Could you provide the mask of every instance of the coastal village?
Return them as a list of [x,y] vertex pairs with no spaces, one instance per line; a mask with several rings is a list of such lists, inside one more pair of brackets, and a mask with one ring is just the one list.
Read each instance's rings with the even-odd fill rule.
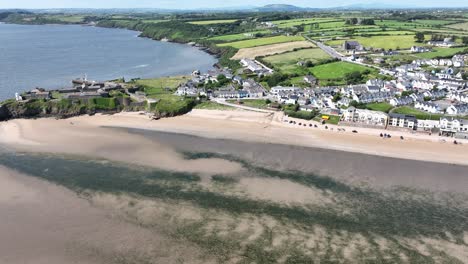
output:
[[[33,5],[44,9],[0,10],[0,36],[7,45],[0,44],[0,202],[0,263],[18,264],[33,263],[285,263],[468,263],[468,8],[429,8],[429,1],[419,3],[420,9],[408,9],[408,3],[393,1],[369,4],[364,8],[354,0],[339,8],[317,8],[335,3],[308,3],[310,7],[275,4],[246,10],[216,9],[226,3],[205,2],[209,9],[179,10],[199,2],[149,1],[156,9],[118,9],[124,1],[101,3],[72,3],[77,6],[114,5],[109,9],[46,9],[45,0]],[[19,37],[12,43],[10,31]]]
[[[178,96],[217,101],[230,101],[240,105],[249,100],[264,100],[268,102],[268,109],[279,111],[285,107],[296,107],[296,111],[315,112],[316,120],[325,125],[334,117],[337,125],[416,132],[464,139],[468,138],[468,98],[468,82],[462,78],[463,70],[468,56],[456,54],[450,59],[434,59],[418,60],[389,69],[379,69],[382,75],[391,76],[391,80],[371,79],[361,84],[337,86],[321,86],[318,80],[312,75],[306,75],[302,81],[309,87],[287,86],[275,86],[268,90],[255,78],[274,74],[274,70],[255,59],[244,58],[240,60],[242,68],[234,73],[228,68],[219,67],[205,73],[195,70],[187,81],[178,86],[174,94]],[[71,88],[52,90],[37,88],[22,94],[16,94],[15,99],[19,102],[32,99],[53,100],[54,94],[58,94],[59,98],[80,101],[87,101],[99,98],[108,98],[117,95],[117,104],[134,109],[149,109],[152,104],[156,104],[157,100],[148,98],[144,92],[137,86],[120,81],[101,82],[89,81],[85,78],[73,80]],[[358,42],[345,42],[343,48],[349,56],[342,56],[340,60],[363,64],[364,60],[356,54],[364,49]],[[382,105],[415,109],[419,113],[426,113],[423,118],[419,115],[371,110],[366,108],[367,104]],[[454,45],[446,38],[443,42],[428,42],[429,45],[446,46]],[[430,52],[429,48],[412,46],[410,52]],[[216,88],[206,88],[207,84],[215,84]],[[296,123],[288,120],[286,115],[285,122]],[[217,85],[222,80],[224,84]],[[246,78],[241,76],[251,76]]]
[[[438,33],[434,31],[430,34],[400,32],[402,26],[408,27],[414,25],[431,28],[432,20],[413,21],[399,25],[400,30],[390,28],[394,20],[350,18],[336,21],[319,18],[303,18],[265,21],[246,18],[216,23],[195,21],[186,23],[194,27],[207,27],[212,34],[232,23],[239,23],[239,27],[248,25],[250,31],[241,34],[216,36],[211,38],[217,48],[235,48],[236,53],[227,58],[222,57],[212,70],[204,72],[195,69],[192,74],[178,81],[174,87],[160,82],[158,87],[148,88],[145,83],[136,79],[130,81],[120,80],[105,82],[90,81],[85,77],[72,81],[72,87],[53,90],[37,88],[23,94],[16,94],[16,103],[37,100],[77,104],[82,108],[77,114],[116,111],[145,111],[157,118],[188,113],[195,105],[205,102],[251,110],[284,112],[283,122],[293,125],[306,125],[294,119],[313,121],[323,126],[334,125],[345,127],[360,127],[428,134],[459,139],[468,139],[468,102],[467,65],[468,61],[466,37]],[[318,30],[323,26],[332,26],[340,24],[345,29],[360,27],[376,32],[376,36],[354,37],[347,35],[329,36],[327,31]],[[212,53],[213,49],[194,41],[181,41]],[[456,19],[444,21],[442,25],[447,33],[452,25],[462,22]],[[49,113],[55,107],[46,105],[43,112]],[[168,36],[157,36],[164,41],[175,41]],[[166,111],[174,104],[178,105],[178,110]],[[383,42],[401,40],[390,45]],[[396,35],[386,35],[394,29]],[[105,26],[96,22],[94,26]],[[322,32],[318,36],[315,31]]]

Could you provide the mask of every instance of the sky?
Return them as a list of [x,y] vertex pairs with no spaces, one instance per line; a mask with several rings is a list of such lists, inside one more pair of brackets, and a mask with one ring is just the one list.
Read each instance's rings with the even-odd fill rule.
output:
[[316,0],[285,0],[281,1],[275,0],[257,0],[255,1],[249,0],[179,0],[0,0],[0,9],[5,8],[18,8],[31,9],[54,8],[152,8],[175,9],[221,8],[226,7],[261,6],[269,4],[289,4],[304,7],[316,7],[316,8],[345,6],[356,4],[373,4],[375,3],[387,5],[394,7],[455,7],[468,6],[468,1],[464,0],[377,0],[334,0],[330,1]]

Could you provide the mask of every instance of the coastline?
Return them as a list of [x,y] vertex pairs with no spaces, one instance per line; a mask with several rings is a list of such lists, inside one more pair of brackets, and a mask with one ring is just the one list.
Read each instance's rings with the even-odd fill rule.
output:
[[[18,119],[0,123],[0,132],[2,136],[0,143],[15,149],[32,150],[36,149],[47,153],[48,147],[56,152],[61,148],[53,149],[50,144],[54,143],[54,138],[34,133],[35,128],[45,132],[47,127],[54,127],[53,131],[58,131],[63,140],[76,134],[79,127],[88,131],[87,137],[93,139],[91,132],[96,133],[109,127],[122,128],[131,128],[199,136],[204,138],[241,140],[247,142],[255,142],[319,148],[411,160],[429,161],[449,164],[468,165],[466,157],[468,144],[461,144],[455,145],[448,142],[443,143],[435,136],[431,138],[403,132],[391,132],[395,136],[390,139],[383,139],[379,137],[380,130],[358,128],[359,134],[354,134],[348,129],[344,132],[326,130],[322,128],[294,127],[281,122],[281,114],[274,115],[270,114],[237,110],[233,111],[209,110],[193,110],[186,115],[155,121],[140,113],[127,112],[111,115],[80,116],[62,120],[47,118],[36,120]],[[397,137],[405,134],[405,140],[401,140]],[[100,138],[97,134],[96,139]]]

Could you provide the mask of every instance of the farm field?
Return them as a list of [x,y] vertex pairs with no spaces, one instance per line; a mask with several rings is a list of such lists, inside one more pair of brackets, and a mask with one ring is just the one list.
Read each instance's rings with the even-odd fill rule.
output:
[[[136,80],[135,83],[139,85],[144,86],[145,90],[145,92],[148,96],[164,94],[172,93],[172,90],[177,88],[180,84],[188,80],[190,78],[187,76],[173,76],[171,77],[166,77],[151,79],[146,79]],[[170,90],[166,90],[167,87]]]
[[304,41],[304,38],[301,36],[275,36],[273,37],[259,38],[250,40],[246,40],[233,42],[228,43],[218,44],[218,46],[231,46],[238,49],[254,47],[267,45],[281,43],[299,41]]
[[315,23],[321,23],[333,21],[337,21],[337,19],[331,18],[304,18],[302,19],[295,19],[287,20],[273,21],[273,23],[277,25],[280,28],[285,28],[297,26],[301,25],[305,25]]
[[464,50],[468,48],[466,47],[458,47],[454,48],[434,48],[432,52],[421,53],[415,54],[413,55],[419,58],[426,59],[430,59],[438,57],[447,57],[455,55],[455,54]]
[[258,31],[250,32],[235,34],[225,35],[208,38],[208,40],[221,41],[225,41],[229,42],[255,38],[255,37],[250,35],[250,34],[254,35],[259,33],[264,34],[271,32],[267,30],[263,30],[265,31]]
[[221,24],[228,23],[232,23],[238,20],[234,19],[227,19],[225,20],[213,20],[197,21],[193,21],[189,22],[190,24],[201,25]]
[[155,23],[166,22],[170,20],[155,19],[150,19],[146,20],[143,20],[144,23]]
[[464,23],[453,24],[446,26],[449,28],[457,29],[461,30],[468,31],[468,22],[464,22]]
[[456,22],[452,20],[415,20],[414,23],[422,24],[427,25],[445,25],[450,24]]
[[231,59],[254,58],[260,56],[266,56],[270,55],[279,54],[297,49],[313,47],[313,43],[306,41],[297,41],[293,42],[289,42],[269,45],[249,48],[244,48],[239,50]]
[[[354,37],[349,40],[355,40],[365,47],[381,48],[386,49],[394,49],[392,50],[401,49],[408,49],[412,46],[420,44],[420,43],[415,42],[414,35],[401,35],[397,36],[384,36],[362,37]],[[327,42],[327,44],[333,46],[339,46],[343,44],[345,40],[335,40]]]
[[335,62],[316,66],[311,68],[311,71],[315,77],[322,80],[331,79],[340,79],[344,78],[345,74],[357,71],[362,72],[366,70],[374,70],[367,67],[351,63],[345,62]]
[[294,51],[276,55],[266,57],[264,60],[272,64],[275,68],[279,69],[282,73],[292,73],[296,71],[300,66],[297,65],[297,62],[302,61],[311,61],[314,63],[318,62],[318,61],[331,58],[327,53],[318,48],[313,48],[309,49],[305,49],[297,51]]
[[84,18],[84,16],[82,15],[49,15],[51,16],[46,16],[46,18],[53,19],[61,21],[68,23],[79,23],[83,22]]

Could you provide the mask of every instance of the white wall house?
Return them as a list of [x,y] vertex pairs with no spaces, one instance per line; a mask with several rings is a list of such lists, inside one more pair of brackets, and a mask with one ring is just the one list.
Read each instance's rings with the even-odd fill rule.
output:
[[381,112],[362,109],[358,109],[351,107],[344,111],[342,119],[343,121],[360,125],[371,126],[386,127],[387,123],[388,117],[385,113]]

